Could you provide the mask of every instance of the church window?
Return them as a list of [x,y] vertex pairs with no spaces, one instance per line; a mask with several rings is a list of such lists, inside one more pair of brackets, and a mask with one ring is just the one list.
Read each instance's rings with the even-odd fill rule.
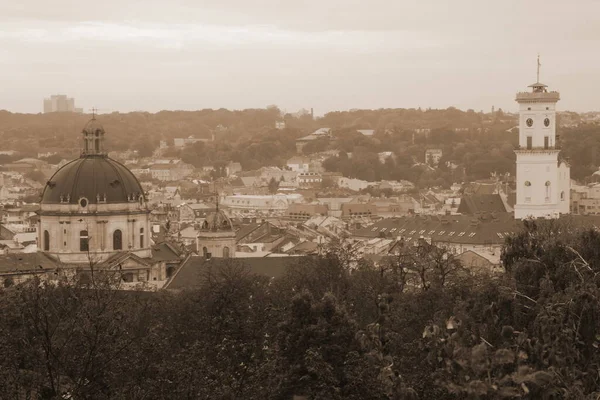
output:
[[87,230],[84,230],[80,231],[80,251],[85,252],[89,251],[89,239],[88,232]]
[[531,182],[529,181],[525,181],[524,185],[527,187],[530,187],[531,186]]
[[113,249],[116,250],[122,250],[122,231],[120,230],[115,230],[113,234]]
[[533,120],[532,118],[528,118],[526,121],[526,125],[529,127],[532,127],[533,125]]
[[532,149],[532,136],[527,136],[527,149],[530,150]]
[[229,258],[230,256],[230,254],[229,247],[225,246],[223,249],[223,258]]
[[562,190],[560,195],[561,201],[565,201],[565,192],[563,191]]
[[144,228],[140,228],[140,248],[143,248],[144,246]]
[[95,152],[98,153],[100,152],[100,141],[99,139],[95,139]]
[[545,127],[549,127],[550,123],[550,119],[548,118],[546,118],[545,117],[544,122]]
[[80,206],[83,208],[85,208],[88,204],[88,200],[85,198],[81,198],[79,201]]
[[206,246],[204,246],[203,249],[203,254],[204,258],[207,258],[208,256],[208,250]]
[[49,233],[46,229],[44,232],[43,243],[43,247],[44,251],[49,251],[49,247],[50,241]]
[[551,183],[550,181],[546,181],[545,186],[546,193],[545,196],[545,200],[548,201],[550,200],[551,192]]

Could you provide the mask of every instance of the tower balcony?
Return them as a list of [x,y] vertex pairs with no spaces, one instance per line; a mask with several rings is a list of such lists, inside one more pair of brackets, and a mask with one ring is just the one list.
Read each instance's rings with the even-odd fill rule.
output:
[[560,144],[557,144],[553,146],[521,146],[517,145],[514,150],[516,151],[523,152],[528,152],[526,151],[535,152],[545,152],[543,151],[551,152],[558,151],[562,150]]
[[560,96],[559,92],[555,91],[551,91],[549,92],[518,92],[516,95],[516,101],[520,103],[523,102],[533,102],[531,103],[540,102],[545,102],[554,103],[560,100]]

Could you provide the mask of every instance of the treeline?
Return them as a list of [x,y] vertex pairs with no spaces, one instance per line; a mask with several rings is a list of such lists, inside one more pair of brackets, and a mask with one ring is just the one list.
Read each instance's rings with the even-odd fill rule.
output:
[[[314,119],[309,115],[294,116],[282,113],[275,105],[264,109],[231,110],[165,111],[154,114],[141,112],[102,114],[99,118],[107,131],[107,145],[110,150],[137,150],[141,156],[150,156],[163,139],[171,146],[174,138],[196,137],[210,140],[215,135],[215,142],[199,143],[181,150],[171,147],[167,154],[179,157],[196,166],[223,165],[231,161],[240,162],[246,171],[266,166],[282,166],[288,158],[296,154],[295,140],[321,127],[331,127],[336,140],[316,140],[307,144],[303,151],[306,155],[333,149],[352,154],[353,159],[329,160],[327,169],[347,176],[366,180],[393,179],[407,179],[421,187],[448,186],[454,182],[486,178],[493,174],[515,174],[515,156],[513,150],[518,141],[517,130],[508,131],[517,125],[516,118],[499,111],[489,114],[458,110],[452,107],[444,110],[398,109],[358,110],[329,113],[322,117]],[[49,149],[64,149],[60,156],[68,158],[78,154],[80,132],[91,115],[67,113],[37,114],[14,114],[0,110],[0,138],[4,149],[20,151],[15,157],[6,156],[0,157],[0,163],[7,163],[19,157],[37,157],[37,153]],[[579,127],[559,129],[559,143],[572,168],[572,178],[580,180],[591,179],[599,164],[600,128],[594,124]],[[421,166],[411,168],[417,163],[425,163],[425,150],[437,147],[443,151],[441,167],[435,170]],[[392,151],[397,157],[386,164],[376,162],[377,152]],[[358,133],[358,129],[373,129],[376,133],[369,138]],[[285,120],[286,129],[275,130],[275,121]],[[426,133],[418,129],[431,129]],[[447,165],[459,167],[447,169]]]
[[472,275],[449,252],[426,245],[407,246],[380,267],[358,259],[346,246],[335,245],[323,256],[290,269],[285,276],[273,281],[249,274],[236,262],[209,275],[203,287],[178,293],[135,293],[110,290],[98,274],[91,283],[51,285],[33,281],[1,291],[0,362],[1,398],[151,399],[291,399],[295,394],[311,399],[596,399],[600,393],[600,273],[600,234],[595,230],[581,230],[556,222],[528,222],[523,232],[509,238],[501,255],[507,272],[496,277]]

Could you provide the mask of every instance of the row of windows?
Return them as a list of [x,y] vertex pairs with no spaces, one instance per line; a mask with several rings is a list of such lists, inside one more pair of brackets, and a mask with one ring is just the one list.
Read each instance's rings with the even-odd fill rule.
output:
[[[229,247],[225,246],[223,248],[223,258],[229,258],[230,256],[230,251]],[[203,248],[203,255],[205,259],[208,258],[208,253],[209,255],[208,249],[205,245]]]
[[[402,234],[406,233],[409,236],[415,235],[418,231],[416,230],[407,231],[407,229],[402,229],[398,230],[397,228],[391,228],[388,233],[393,233],[398,232],[398,234]],[[427,234],[427,236],[432,236],[437,232],[434,230],[420,230],[417,234],[422,235]],[[380,229],[379,227],[374,227],[370,230],[373,232],[379,231],[384,233],[388,230],[385,227]],[[501,238],[505,235],[507,236],[511,233],[507,232],[502,233],[496,233]],[[451,237],[458,233],[455,231],[450,231],[446,234]],[[463,237],[467,232],[460,232],[455,236],[459,237]],[[476,234],[476,232],[470,232],[467,237],[474,237]],[[438,232],[438,235],[445,235],[447,231],[443,230]]]
[[[80,244],[80,251],[89,251],[89,235],[87,230],[82,230],[79,232]],[[113,232],[113,250],[122,250],[123,248],[122,231],[118,229]],[[45,229],[43,236],[43,251],[50,251],[50,236],[49,232]],[[139,233],[139,242],[140,248],[144,248],[144,228],[140,228]]]

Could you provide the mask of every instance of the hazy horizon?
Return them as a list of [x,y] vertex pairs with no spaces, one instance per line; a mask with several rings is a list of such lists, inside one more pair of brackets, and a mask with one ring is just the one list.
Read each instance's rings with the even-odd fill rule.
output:
[[128,1],[107,0],[97,4],[60,0],[50,3],[32,0],[0,5],[0,65],[2,85],[0,108],[14,112],[41,113],[43,98],[55,94],[68,94],[87,113],[94,106],[102,112],[261,108],[274,104],[288,112],[313,107],[317,116],[334,110],[392,108],[455,108],[489,112],[492,106],[514,113],[518,109],[513,96],[536,80],[536,54],[541,53],[541,81],[562,94],[557,109],[582,112],[600,109],[595,99],[600,87],[596,74],[600,66],[600,56],[593,51],[600,40],[600,28],[581,17],[599,14],[600,2],[582,0],[573,6],[555,1],[505,1],[492,6],[476,0],[459,0],[451,3],[439,2],[374,0],[369,2],[353,0],[313,0],[283,5],[273,0]]

